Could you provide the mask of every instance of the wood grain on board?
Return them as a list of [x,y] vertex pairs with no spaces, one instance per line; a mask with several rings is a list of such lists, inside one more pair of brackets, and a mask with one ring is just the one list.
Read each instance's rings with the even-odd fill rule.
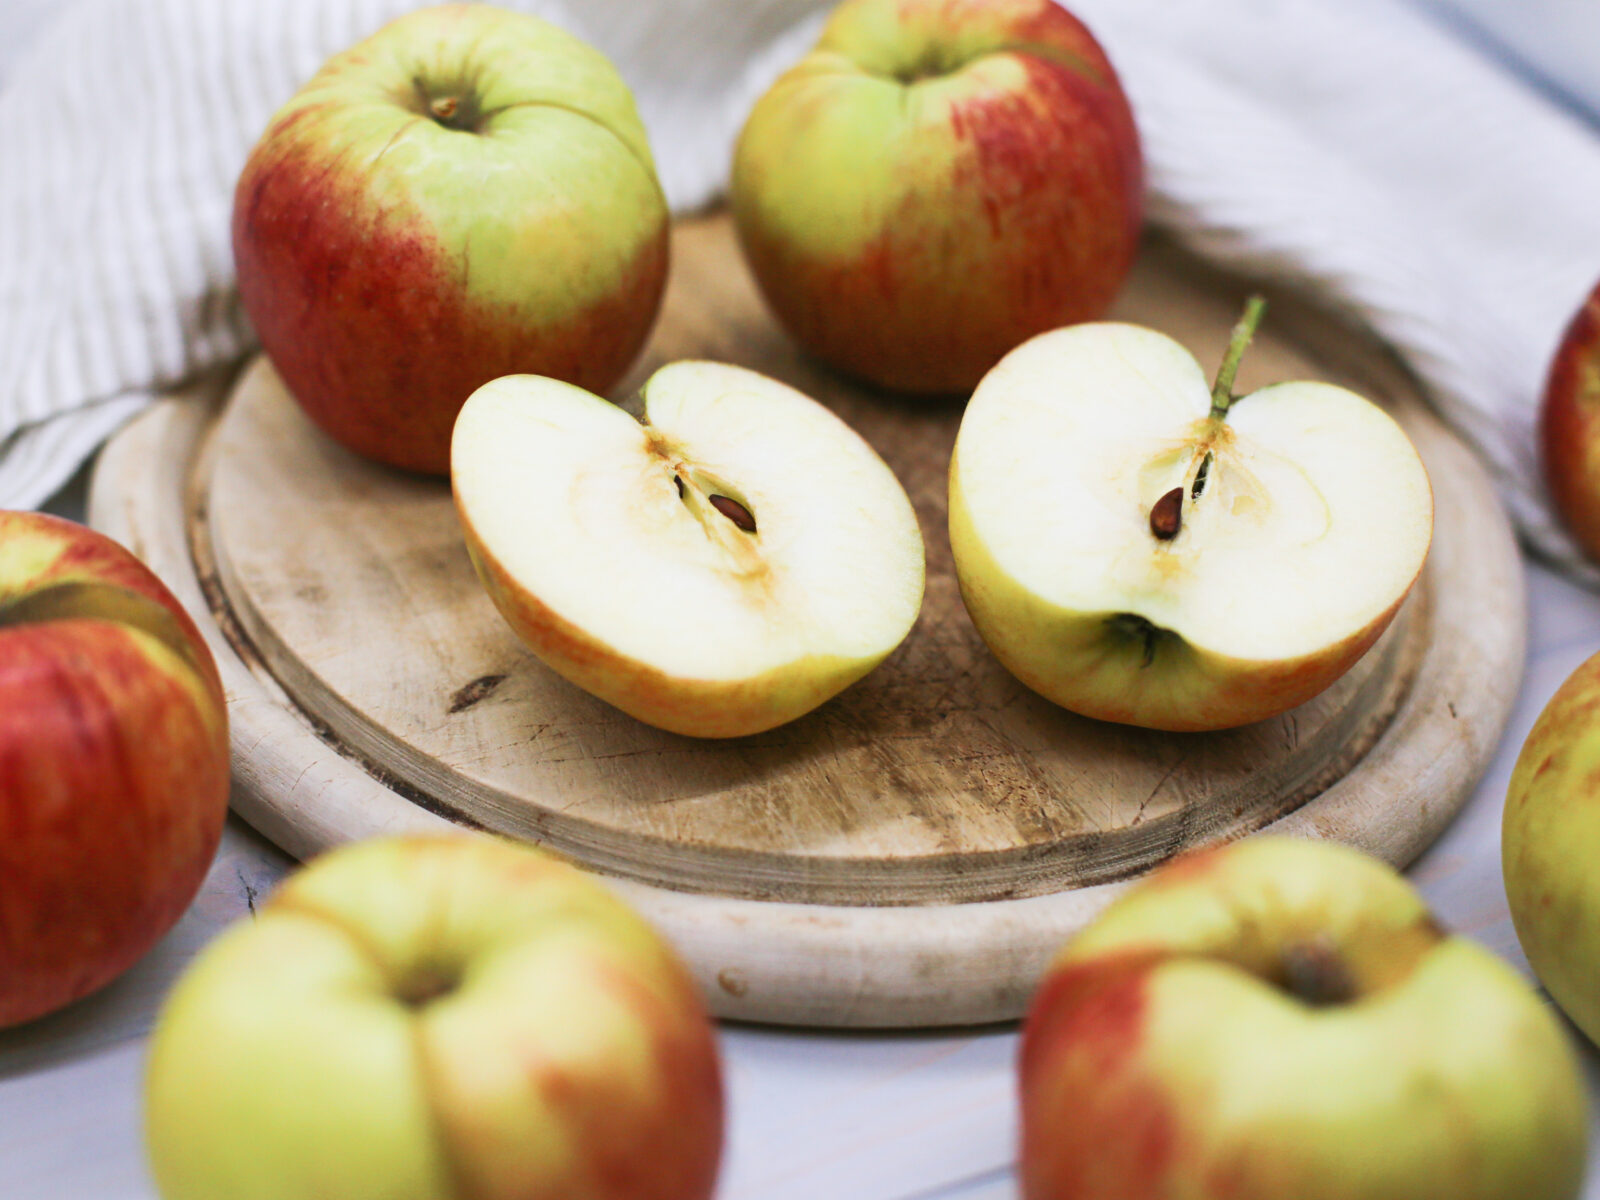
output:
[[[1293,302],[1275,304],[1239,378],[1240,392],[1285,378],[1328,378],[1390,404],[1416,439],[1435,483],[1438,528],[1425,577],[1389,634],[1326,694],[1277,720],[1213,735],[1160,734],[1078,719],[1024,690],[988,654],[961,606],[945,530],[945,476],[961,405],[890,397],[855,386],[800,355],[763,310],[723,216],[679,223],[669,295],[650,350],[619,396],[666,360],[701,356],[746,364],[793,383],[836,410],[878,449],[908,489],[922,524],[930,565],[924,612],[908,640],[879,670],[807,718],[760,736],[716,743],[663,734],[613,710],[547,671],[508,631],[472,576],[446,485],[359,461],[309,426],[262,361],[247,368],[215,423],[203,397],[151,414],[109,451],[96,482],[95,518],[208,601],[230,683],[245,815],[295,854],[387,829],[467,824],[539,840],[605,873],[676,936],[725,1013],[757,1019],[877,1025],[989,1020],[1015,1015],[1044,956],[1128,878],[1183,848],[1265,827],[1342,838],[1404,863],[1429,842],[1470,789],[1503,724],[1522,659],[1521,579],[1505,519],[1479,466],[1423,409],[1403,372],[1366,342]],[[1114,315],[1173,333],[1209,367],[1219,358],[1244,290],[1160,241],[1150,243]]]

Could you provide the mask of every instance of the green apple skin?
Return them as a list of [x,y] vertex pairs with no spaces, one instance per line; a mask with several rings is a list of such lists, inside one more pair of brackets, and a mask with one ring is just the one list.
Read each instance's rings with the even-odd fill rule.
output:
[[228,802],[229,744],[223,695],[212,658],[194,624],[170,592],[127,550],[94,530],[43,513],[0,511],[0,1028],[42,1016],[102,987],[138,960],[183,914],[205,878],[219,840]]
[[[1022,1193],[1032,1200],[1574,1200],[1581,1186],[1586,1148],[1586,1101],[1579,1069],[1563,1028],[1514,971],[1470,940],[1443,934],[1416,893],[1388,867],[1349,848],[1264,836],[1176,860],[1124,894],[1057,956],[1034,998],[1020,1048]],[[1290,990],[1290,962],[1295,952],[1314,952],[1346,994],[1320,1006]]]
[[1110,63],[1086,27],[1050,0],[848,0],[834,12],[814,50],[759,98],[737,142],[731,182],[732,206],[743,250],[765,297],[781,322],[806,350],[847,373],[890,389],[929,393],[967,391],[1012,347],[1043,330],[1100,316],[1110,306],[1134,258],[1142,219],[1143,167],[1133,115]]
[[1600,283],[1598,283],[1566,328],[1550,367],[1540,412],[1540,444],[1544,477],[1553,501],[1568,527],[1590,556],[1600,561]]
[[1559,1005],[1593,1042],[1600,1039],[1600,882],[1594,871],[1595,848],[1600,845],[1600,812],[1595,803],[1600,774],[1600,654],[1580,665],[1550,699],[1523,744],[1508,789],[1502,824],[1502,866],[1509,906],[1518,938],[1535,973]]
[[153,1175],[165,1200],[556,1200],[704,1200],[712,1194],[721,1142],[723,1096],[713,1031],[692,980],[657,934],[591,877],[533,848],[476,835],[374,839],[330,852],[290,878],[252,920],[231,928],[200,956],[170,994],[153,1037],[146,1077],[146,1139]]
[[482,5],[451,5],[410,13],[330,61],[277,113],[246,163],[234,196],[233,243],[242,303],[275,367],[311,419],[347,448],[391,464],[430,473],[446,472],[452,420],[469,393],[492,378],[519,371],[546,374],[604,393],[626,372],[648,335],[660,303],[668,265],[668,213],[642,123],[623,79],[599,52],[543,20]]

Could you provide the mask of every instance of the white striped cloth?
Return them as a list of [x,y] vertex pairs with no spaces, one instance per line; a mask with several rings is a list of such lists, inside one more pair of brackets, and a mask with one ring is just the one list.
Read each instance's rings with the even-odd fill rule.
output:
[[[1303,287],[1387,339],[1425,383],[1439,409],[1487,458],[1528,545],[1591,583],[1600,583],[1550,516],[1538,477],[1531,426],[1546,366],[1562,328],[1600,272],[1600,137],[1398,0],[1074,0],[1071,6],[1104,41],[1133,99],[1145,140],[1154,218],[1203,254],[1232,268]],[[328,56],[418,3],[410,0],[73,0],[30,44],[0,89],[0,508],[38,505],[116,428],[167,385],[248,351],[252,338],[234,298],[227,232],[232,182],[269,115]],[[732,141],[753,97],[810,41],[826,0],[513,0],[591,40],[615,60],[638,96],[669,198],[679,211],[708,202],[724,182]]]

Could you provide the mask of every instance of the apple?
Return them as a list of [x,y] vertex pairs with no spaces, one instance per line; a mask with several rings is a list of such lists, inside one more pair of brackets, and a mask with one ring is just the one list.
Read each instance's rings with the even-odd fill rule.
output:
[[1051,0],[848,0],[834,11],[814,49],[755,103],[737,143],[729,188],[740,241],[761,290],[780,321],[806,350],[847,373],[887,388],[910,392],[967,392],[1004,353],[1035,333],[1105,313],[1134,259],[1142,220],[1142,163],[1135,121],[1113,67],[1087,28]]
[[715,1037],[698,992],[675,955],[644,921],[591,877],[545,853],[486,835],[377,838],[327,853],[287,880],[253,918],[229,929],[194,962],[167,999],[153,1034],[145,1083],[145,1134],[152,1174],[165,1200],[520,1200],[537,1197],[582,1197],[586,1200],[706,1200],[712,1193],[721,1145],[722,1093]]
[[1569,323],[1550,367],[1540,412],[1540,442],[1545,480],[1560,515],[1589,556],[1600,559],[1600,282],[1591,293]]
[[241,301],[271,362],[311,419],[349,449],[396,466],[437,474],[447,471],[452,422],[463,401],[478,385],[511,372],[537,372],[603,391],[622,377],[646,339],[662,297],[668,261],[668,214],[643,128],[626,85],[609,62],[587,44],[538,18],[473,3],[408,13],[330,61],[278,112],[245,164],[234,198],[233,242]]
[[0,512],[0,1028],[42,1016],[105,985],[137,961],[183,914],[206,874],[219,841],[228,803],[229,745],[223,696],[213,660],[191,620],[161,582],[128,551],[97,532],[56,517],[30,512]]
[[918,616],[924,585],[924,548],[916,516],[902,486],[870,446],[829,410],[798,391],[748,369],[689,360],[662,367],[643,385],[641,419],[579,388],[541,376],[506,377],[477,390],[463,408],[453,436],[452,475],[456,504],[477,573],[503,617],[539,658],[563,677],[642,721],[670,731],[707,738],[761,732],[807,713],[867,673],[904,639]]
[[1186,348],[1159,332],[1129,324],[1091,323],[1042,334],[1013,351],[983,379],[964,413],[950,467],[949,529],[961,593],[976,627],[996,657],[1027,686],[1054,702],[1086,716],[1168,730],[1213,730],[1263,719],[1307,701],[1343,674],[1384,631],[1418,576],[1432,536],[1432,499],[1427,474],[1409,438],[1382,409],[1348,390],[1318,382],[1282,382],[1240,398],[1232,396],[1233,375],[1263,309],[1254,299],[1236,330],[1214,388]]
[[1555,1017],[1510,967],[1470,940],[1443,932],[1418,895],[1388,866],[1348,847],[1263,836],[1175,860],[1119,897],[1056,957],[1033,999],[1020,1046],[1022,1195],[1029,1200],[1142,1200],[1184,1197],[1247,1200],[1575,1200],[1582,1182],[1586,1147],[1586,1094],[1573,1050]]
[[1510,780],[1502,821],[1502,866],[1508,902],[1517,935],[1532,968],[1557,1003],[1591,1040],[1600,1042],[1600,881],[1594,870],[1595,849],[1600,846],[1600,812],[1596,812],[1596,780],[1600,775],[1600,654],[1581,664],[1550,699],[1525,740]]

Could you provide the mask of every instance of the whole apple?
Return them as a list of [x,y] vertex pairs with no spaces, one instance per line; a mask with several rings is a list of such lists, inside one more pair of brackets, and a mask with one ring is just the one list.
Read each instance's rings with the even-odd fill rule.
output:
[[968,391],[1007,350],[1042,330],[1098,317],[1109,307],[1135,256],[1142,216],[1142,164],[1135,121],[1111,64],[1084,25],[1051,0],[848,0],[832,14],[815,48],[758,100],[738,140],[730,184],[740,241],[762,291],[783,325],[809,352],[851,374],[888,388],[916,392]]
[[1592,1041],[1600,1041],[1600,880],[1594,869],[1596,848],[1600,846],[1600,811],[1596,811],[1596,780],[1600,775],[1600,654],[1580,665],[1550,699],[1524,742],[1509,784],[1502,823],[1502,864],[1507,897],[1517,935],[1531,966],[1551,995]]
[[1157,331],[1122,323],[1090,323],[1041,334],[1013,351],[983,379],[964,413],[950,466],[949,531],[958,579],[967,611],[991,651],[1024,685],[1084,716],[1174,731],[1213,730],[1265,719],[1314,697],[1352,666],[1388,626],[1418,577],[1432,537],[1432,496],[1425,468],[1404,430],[1378,406],[1350,391],[1320,382],[1286,382],[1234,397],[1234,374],[1263,309],[1258,299],[1248,306],[1212,386],[1187,348]]
[[704,1200],[712,1194],[721,1144],[722,1094],[714,1034],[696,989],[678,960],[652,929],[590,876],[535,849],[478,835],[375,839],[328,853],[288,880],[254,918],[227,931],[197,959],[169,996],[153,1036],[146,1078],[146,1138],[153,1175],[165,1200],[519,1200],[564,1196],[590,1200]]
[[1029,1200],[1167,1200],[1174,1197],[1227,1197],[1231,1200],[1574,1200],[1582,1183],[1586,1141],[1585,1092],[1572,1049],[1555,1017],[1509,967],[1471,941],[1443,933],[1417,894],[1385,864],[1338,845],[1259,837],[1176,860],[1120,897],[1055,959],[1034,999],[1020,1050],[1022,1191]]
[[809,712],[872,670],[906,638],[918,616],[924,589],[924,547],[915,511],[899,481],[868,443],[827,408],[791,387],[742,367],[685,360],[662,367],[642,386],[642,420],[587,392],[548,378],[515,375],[484,386],[464,406],[454,434],[452,484],[469,552],[485,589],[514,631],[553,671],[642,721],[691,737],[732,737],[764,731]]
[[1600,282],[1569,323],[1550,367],[1540,413],[1540,439],[1545,480],[1558,510],[1576,539],[1593,558],[1600,559]]
[[191,620],[161,582],[125,549],[97,532],[55,517],[32,512],[0,512],[0,1027],[46,1014],[103,986],[133,964],[182,915],[201,884],[218,844],[228,803],[229,745],[223,695],[212,658]]
[[241,300],[274,366],[311,419],[348,448],[396,466],[436,473],[447,471],[450,430],[462,402],[481,383],[515,371],[547,374],[602,392],[622,377],[648,335],[662,296],[668,261],[668,215],[643,127],[625,83],[602,54],[539,18],[476,4],[443,6],[405,15],[329,62],[277,113],[246,163],[234,199],[233,242]]

